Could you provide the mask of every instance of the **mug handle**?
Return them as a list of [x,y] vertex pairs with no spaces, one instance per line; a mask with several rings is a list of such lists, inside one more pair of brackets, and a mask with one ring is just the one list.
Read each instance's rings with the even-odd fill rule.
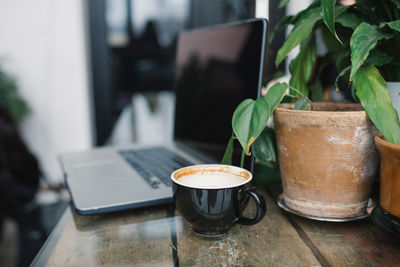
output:
[[261,194],[257,193],[254,187],[249,187],[244,189],[240,190],[238,195],[239,201],[246,195],[248,195],[253,198],[256,204],[257,208],[256,215],[252,218],[245,217],[240,214],[240,215],[237,219],[236,223],[238,224],[245,225],[253,225],[261,221],[265,215],[267,210],[267,209],[264,197]]

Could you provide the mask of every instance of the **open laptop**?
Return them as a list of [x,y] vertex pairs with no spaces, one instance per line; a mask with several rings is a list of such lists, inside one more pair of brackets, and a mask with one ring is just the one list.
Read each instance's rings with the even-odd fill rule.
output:
[[[60,159],[66,183],[71,195],[75,209],[80,214],[93,214],[172,202],[172,193],[170,175],[174,170],[188,165],[221,162],[226,145],[232,133],[231,120],[235,108],[243,99],[259,97],[261,88],[267,30],[267,19],[255,19],[235,23],[227,24],[185,32],[178,36],[176,63],[176,99],[173,143],[154,147],[135,145],[119,147],[114,146],[98,148],[88,151],[61,155]],[[252,170],[252,159],[246,165],[248,169]]]

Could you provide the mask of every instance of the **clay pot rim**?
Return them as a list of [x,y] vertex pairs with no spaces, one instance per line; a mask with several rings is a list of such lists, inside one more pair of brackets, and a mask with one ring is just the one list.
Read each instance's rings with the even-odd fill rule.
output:
[[[323,115],[347,116],[349,115],[354,116],[356,115],[365,116],[367,115],[365,111],[366,110],[341,110],[335,111],[313,110],[297,110],[293,109],[294,105],[294,103],[280,103],[276,109],[276,110],[280,112],[295,113],[302,113],[303,115],[307,114],[310,115],[325,114]],[[345,103],[323,102],[313,102],[314,107],[315,106],[346,106],[349,108],[354,107],[355,109],[360,108],[362,108],[361,104],[353,103]]]
[[389,147],[395,150],[400,150],[400,146],[399,144],[395,144],[388,141],[387,141],[385,137],[380,133],[374,137],[375,143],[376,143],[383,146]]

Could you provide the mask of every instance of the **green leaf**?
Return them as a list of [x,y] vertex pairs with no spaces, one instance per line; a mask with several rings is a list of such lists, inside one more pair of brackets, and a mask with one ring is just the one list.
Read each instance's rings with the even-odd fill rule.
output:
[[379,31],[379,26],[371,25],[367,23],[363,22],[356,29],[352,35],[350,42],[351,54],[351,58],[352,66],[350,76],[350,80],[353,80],[353,77],[357,71],[361,66],[364,62],[368,56],[370,51],[376,46],[377,42],[385,37],[385,35]]
[[296,58],[291,62],[289,67],[291,75],[290,85],[298,89],[304,95],[308,95],[308,91],[307,84],[312,74],[314,67],[316,59],[316,45],[315,36],[313,35],[307,39],[301,44],[300,51]]
[[288,88],[289,87],[287,83],[276,83],[269,89],[267,93],[264,97],[264,100],[267,102],[270,109],[269,112],[272,115],[276,108],[281,102],[285,95]]
[[223,158],[221,162],[221,164],[228,165],[232,165],[232,158],[234,146],[234,136],[232,135],[228,142],[227,147],[224,154]]
[[[326,26],[320,28],[320,32],[325,48],[326,46],[327,53],[333,52],[336,51],[340,51],[344,50],[343,48],[343,44],[340,43],[330,31]],[[350,37],[350,35],[348,39],[349,41]],[[343,38],[342,35],[341,38]]]
[[362,21],[358,16],[352,13],[345,12],[336,18],[336,22],[340,24],[345,27],[353,29],[353,30],[357,28]]
[[317,78],[314,82],[310,89],[311,89],[311,99],[315,102],[322,102],[323,100],[323,86],[320,80],[320,79]]
[[299,27],[302,25],[298,23],[301,19],[305,17],[310,13],[314,12],[314,9],[318,9],[320,12],[320,1],[314,1],[306,8],[299,12],[294,15],[290,23],[295,25],[295,27]]
[[[298,45],[309,36],[313,29],[315,24],[322,19],[320,12],[321,10],[318,1],[314,1],[308,8],[302,11],[292,18],[292,23],[295,23],[294,27],[292,31],[289,35],[286,41],[283,45],[278,51],[275,63],[278,66],[283,60],[290,51]],[[350,6],[335,6],[335,13],[336,17],[341,15]]]
[[278,66],[292,49],[298,45],[308,37],[312,31],[313,27],[314,27],[315,23],[321,19],[321,14],[320,16],[319,8],[315,8],[312,10],[302,18],[298,22],[299,27],[295,27],[288,37],[287,40],[279,50],[276,59],[275,64]]
[[[348,65],[350,62],[347,64],[346,63],[347,60],[350,55],[350,50],[349,52],[346,48],[345,50],[340,51],[335,55],[336,61],[335,59],[335,64],[337,69],[340,70],[342,65],[344,64]],[[346,61],[344,61],[345,59]]]
[[280,173],[279,168],[268,162],[269,163],[261,162],[257,162],[255,166],[254,175],[255,184],[260,185],[265,185],[269,184],[280,183],[281,181]]
[[234,133],[238,139],[243,149],[247,155],[250,155],[250,146],[261,133],[265,127],[269,118],[271,116],[269,104],[262,98],[260,98],[255,100],[249,99],[244,100],[236,109],[233,115],[232,122],[232,126]]
[[390,27],[390,28],[399,32],[400,32],[400,20],[397,20],[395,21],[390,22],[384,24]]
[[330,31],[341,44],[342,42],[337,35],[336,31],[335,30],[335,8],[336,0],[322,0],[321,3],[321,15],[324,22],[327,27]]
[[259,136],[254,143],[252,147],[252,151],[255,157],[259,160],[265,162],[271,161],[276,162],[277,160],[277,153],[275,136],[275,132],[271,129],[269,127],[265,127],[265,128]]
[[232,122],[232,127],[235,135],[238,139],[243,149],[247,155],[250,155],[250,147],[252,144],[258,137],[266,126],[268,120],[277,106],[282,100],[288,87],[287,83],[276,83],[270,88],[265,96],[256,100],[248,99],[244,100],[236,109],[233,115]]
[[335,19],[336,19],[340,16],[345,13],[345,11],[351,6],[349,5],[344,6],[342,5],[338,5],[340,6],[336,6],[335,9]]
[[276,25],[269,36],[269,41],[267,41],[271,44],[273,41],[277,32],[283,30],[284,26],[287,26],[285,25],[290,24],[290,20],[291,21],[293,16],[286,16],[280,20]]
[[356,93],[369,117],[378,129],[390,143],[400,144],[400,125],[397,111],[392,107],[392,103],[387,86],[383,78],[375,67],[371,65],[367,65],[366,67],[361,68],[354,74],[353,85],[356,89]]
[[308,105],[309,101],[308,97],[304,96],[304,97],[299,98],[296,102],[294,106],[294,109],[297,110],[306,110]]
[[351,88],[351,93],[352,97],[355,102],[360,102],[359,98],[357,97],[355,87],[353,86],[351,86],[350,90]]
[[398,9],[400,9],[400,1],[398,0],[391,0],[391,2],[395,4]]
[[375,66],[382,66],[391,63],[393,60],[393,58],[387,54],[382,51],[378,49],[375,49],[371,51],[369,56],[368,57],[365,62],[365,64],[371,64]]

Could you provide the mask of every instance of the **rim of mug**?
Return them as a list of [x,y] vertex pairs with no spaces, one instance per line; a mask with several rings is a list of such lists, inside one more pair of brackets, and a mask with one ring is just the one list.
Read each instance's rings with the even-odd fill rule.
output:
[[[188,167],[183,167],[174,171],[171,175],[170,178],[173,182],[177,184],[188,188],[199,189],[210,189],[208,190],[217,189],[225,189],[239,187],[248,183],[252,181],[253,177],[252,173],[249,171],[243,168],[231,165],[217,164],[195,164],[197,165],[186,166]],[[214,187],[206,186],[194,186],[185,184],[181,182],[177,179],[175,177],[176,174],[185,170],[185,169],[196,168],[201,168],[203,167],[206,172],[208,168],[209,172],[213,166],[217,171],[219,169],[222,173],[224,169],[228,169],[235,170],[235,172],[229,172],[229,173],[240,177],[244,179],[246,179],[242,182],[227,186],[218,186]],[[244,176],[239,174],[242,173],[247,173],[245,174],[249,177],[242,177]]]

